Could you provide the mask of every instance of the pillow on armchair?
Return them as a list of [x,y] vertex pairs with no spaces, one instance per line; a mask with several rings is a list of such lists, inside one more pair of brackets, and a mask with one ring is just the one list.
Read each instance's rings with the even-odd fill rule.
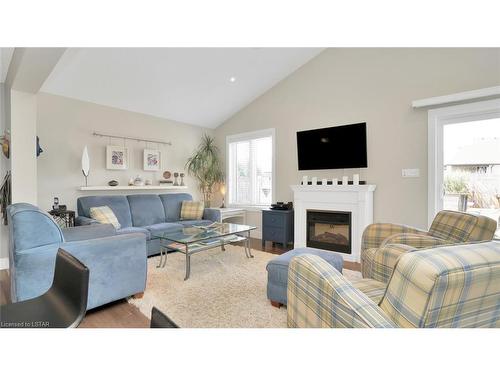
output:
[[97,207],[90,207],[89,212],[91,218],[97,220],[101,224],[112,224],[117,230],[121,228],[121,225],[118,220],[116,216],[110,207],[106,206],[101,206]]
[[201,220],[203,216],[204,208],[204,203],[202,202],[188,201],[183,201],[182,203],[180,217],[181,220]]

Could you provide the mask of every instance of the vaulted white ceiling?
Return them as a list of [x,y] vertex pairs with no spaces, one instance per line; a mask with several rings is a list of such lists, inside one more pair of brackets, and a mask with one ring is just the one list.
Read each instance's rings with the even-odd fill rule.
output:
[[320,48],[69,48],[62,57],[43,85],[41,91],[131,111],[143,113],[194,125],[215,128],[241,109],[322,51]]
[[0,48],[0,83],[6,82],[5,81],[10,63],[14,50],[14,48]]

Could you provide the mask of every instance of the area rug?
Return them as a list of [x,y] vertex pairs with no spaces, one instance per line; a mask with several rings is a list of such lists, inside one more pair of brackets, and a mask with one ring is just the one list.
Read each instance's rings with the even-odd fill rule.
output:
[[[255,250],[251,250],[255,258],[246,259],[243,247],[227,245],[224,253],[219,247],[191,256],[191,277],[184,282],[185,268],[185,256],[180,253],[169,253],[166,268],[156,268],[159,257],[148,258],[148,272],[147,285],[143,298],[127,300],[138,308],[145,316],[150,317],[152,307],[156,306],[181,327],[188,328],[286,328],[286,308],[272,307],[266,296],[267,273],[266,264],[277,255]],[[344,270],[344,275],[350,279],[360,278],[360,272]]]

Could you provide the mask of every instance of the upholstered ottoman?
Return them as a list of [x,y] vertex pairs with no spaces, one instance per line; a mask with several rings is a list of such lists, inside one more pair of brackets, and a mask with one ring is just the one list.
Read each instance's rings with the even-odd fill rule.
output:
[[342,272],[343,264],[343,258],[339,254],[329,251],[306,247],[291,250],[275,258],[268,263],[266,268],[268,272],[267,296],[273,306],[278,307],[287,304],[287,287],[288,269],[291,259],[295,256],[303,254],[308,254],[317,255],[329,263],[340,272]]

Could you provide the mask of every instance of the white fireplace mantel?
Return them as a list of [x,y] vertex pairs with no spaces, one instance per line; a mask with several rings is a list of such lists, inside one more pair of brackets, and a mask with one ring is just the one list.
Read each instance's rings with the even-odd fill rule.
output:
[[376,189],[376,185],[292,185],[291,188],[294,193],[294,247],[303,247],[307,246],[307,237],[306,233],[307,229],[307,210],[314,210],[347,212],[351,212],[351,254],[338,253],[347,261],[360,262],[361,237],[365,227],[373,222],[373,193]]

